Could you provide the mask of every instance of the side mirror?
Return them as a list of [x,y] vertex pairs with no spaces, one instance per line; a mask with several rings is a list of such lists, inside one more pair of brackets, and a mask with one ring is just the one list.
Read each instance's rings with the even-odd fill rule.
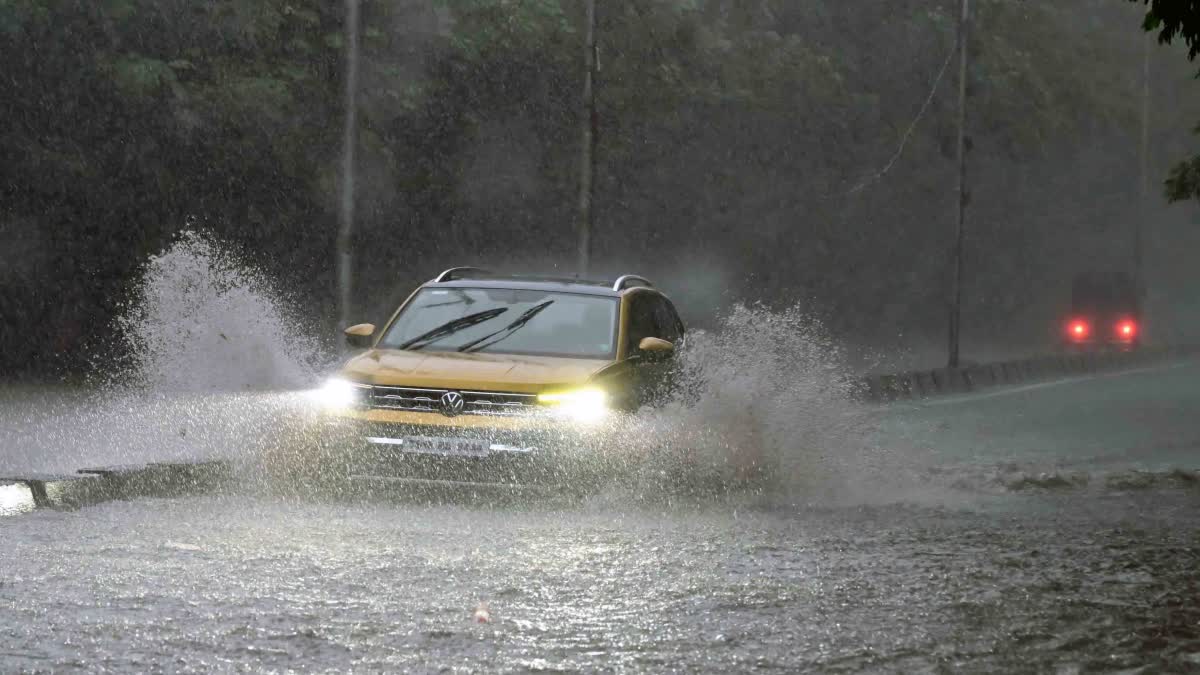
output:
[[675,347],[673,343],[659,338],[651,337],[646,337],[641,340],[638,345],[638,349],[642,356],[649,361],[661,361],[669,358],[674,355]]
[[348,327],[344,331],[346,342],[350,347],[358,349],[364,349],[369,347],[375,331],[375,324],[364,323]]

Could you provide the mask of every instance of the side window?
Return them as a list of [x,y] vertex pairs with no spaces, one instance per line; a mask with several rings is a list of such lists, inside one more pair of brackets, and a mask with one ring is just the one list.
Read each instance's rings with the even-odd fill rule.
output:
[[629,323],[627,333],[627,353],[631,355],[635,354],[641,340],[647,337],[657,337],[654,307],[651,301],[652,297],[645,293],[635,293],[629,299]]
[[654,321],[656,328],[655,336],[673,343],[678,343],[682,337],[682,325],[672,305],[666,298],[656,295],[653,299],[654,315]]

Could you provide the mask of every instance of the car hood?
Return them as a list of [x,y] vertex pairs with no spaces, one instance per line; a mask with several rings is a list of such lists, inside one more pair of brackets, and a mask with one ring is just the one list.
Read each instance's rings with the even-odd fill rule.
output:
[[383,349],[373,349],[352,359],[341,370],[343,376],[356,381],[381,385],[428,388],[531,393],[582,385],[598,372],[614,362],[609,360],[475,353],[406,351]]

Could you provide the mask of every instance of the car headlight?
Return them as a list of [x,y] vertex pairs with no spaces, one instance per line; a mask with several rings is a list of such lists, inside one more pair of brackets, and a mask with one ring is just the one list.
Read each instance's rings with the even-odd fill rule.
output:
[[328,410],[340,410],[361,407],[365,402],[366,393],[370,390],[370,386],[356,383],[340,378],[331,378],[319,389],[313,392],[313,398],[324,408]]
[[552,411],[562,415],[574,421],[586,423],[594,423],[604,418],[609,412],[608,393],[600,389],[589,388],[563,392],[542,394],[538,396],[539,403],[550,406]]

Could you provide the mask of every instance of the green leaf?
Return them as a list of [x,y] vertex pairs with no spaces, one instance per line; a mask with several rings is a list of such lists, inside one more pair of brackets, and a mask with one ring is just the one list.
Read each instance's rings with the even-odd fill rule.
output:
[[31,2],[27,0],[0,0],[0,34],[16,35],[32,23],[44,23],[50,19],[50,10],[41,2]]
[[1183,201],[1195,199],[1200,200],[1200,157],[1193,157],[1178,164],[1171,169],[1169,176],[1164,185],[1166,198],[1171,202]]
[[177,81],[175,73],[169,64],[161,60],[132,54],[114,59],[104,68],[109,72],[117,88],[126,94],[135,97],[150,97],[159,92],[165,86],[174,85]]
[[292,11],[292,16],[293,16],[302,22],[310,26],[315,27],[320,25],[320,17],[317,12],[309,9],[301,9]]
[[106,15],[115,20],[119,21],[123,21],[132,17],[137,11],[136,3],[132,0],[104,0],[101,4],[102,10]]

